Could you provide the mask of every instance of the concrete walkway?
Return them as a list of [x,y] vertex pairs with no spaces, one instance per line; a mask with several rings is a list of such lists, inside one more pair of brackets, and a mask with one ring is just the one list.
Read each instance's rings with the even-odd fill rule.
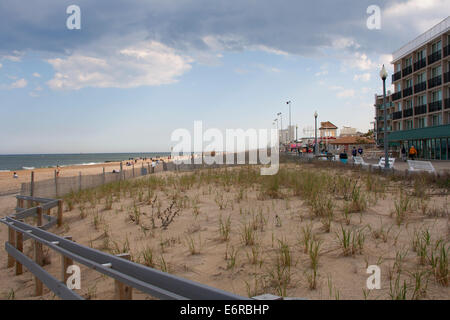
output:
[[[426,161],[430,161],[437,172],[441,172],[448,171],[450,172],[450,161],[443,161],[423,160]],[[409,167],[406,161],[402,161],[402,160],[398,158],[397,157],[395,161],[394,168],[395,170],[404,171],[404,170],[409,168]],[[377,164],[378,162],[377,160],[373,159],[367,159],[363,158],[366,163]],[[351,159],[349,159],[350,163]]]

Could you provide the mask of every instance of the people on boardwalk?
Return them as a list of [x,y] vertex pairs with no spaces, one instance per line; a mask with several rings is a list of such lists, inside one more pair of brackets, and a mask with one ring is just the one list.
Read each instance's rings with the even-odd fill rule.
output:
[[358,150],[359,155],[362,157],[363,152],[363,148],[361,147],[359,147]]
[[402,160],[405,161],[406,161],[406,150],[404,145],[403,144],[401,151]]
[[414,146],[415,145],[412,145],[409,150],[409,156],[411,160],[414,160],[417,155],[417,151]]
[[353,147],[352,152],[352,156],[355,157],[357,156],[357,152],[356,147]]

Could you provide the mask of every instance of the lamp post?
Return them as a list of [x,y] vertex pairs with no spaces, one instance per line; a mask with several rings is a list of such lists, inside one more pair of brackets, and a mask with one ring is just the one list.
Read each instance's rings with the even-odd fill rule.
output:
[[281,121],[280,126],[281,124],[280,132],[282,139],[280,139],[280,141],[282,144],[284,139],[283,135],[283,131],[282,118],[282,114],[283,113],[279,112],[278,111],[277,116],[281,117],[280,118],[280,123]]
[[388,74],[385,68],[384,63],[382,69],[380,72],[380,76],[383,82],[383,103],[384,113],[383,111],[384,117],[384,143],[385,163],[385,169],[389,169],[388,145],[387,132],[387,116],[386,95],[386,88],[385,84]]
[[296,125],[296,142],[298,142],[298,125]]
[[291,126],[291,101],[287,101],[286,103],[289,107],[289,120],[288,135],[290,141],[291,138],[290,134]]
[[314,114],[315,120],[315,141],[314,150],[315,155],[318,155],[318,151],[317,134],[317,120],[318,114],[316,110]]

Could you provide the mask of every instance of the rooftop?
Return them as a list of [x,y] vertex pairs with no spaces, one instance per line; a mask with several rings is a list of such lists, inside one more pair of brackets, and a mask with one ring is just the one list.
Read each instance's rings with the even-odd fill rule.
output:
[[449,16],[441,22],[422,34],[399,49],[392,54],[393,58],[392,63],[406,56],[418,48],[440,35],[450,30],[450,16]]

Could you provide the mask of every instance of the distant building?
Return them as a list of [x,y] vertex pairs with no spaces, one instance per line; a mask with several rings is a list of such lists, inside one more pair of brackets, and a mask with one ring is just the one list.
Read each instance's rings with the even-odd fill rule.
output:
[[337,126],[328,121],[326,122],[321,122],[321,127],[319,128],[320,134],[320,138],[323,139],[336,138],[337,136]]
[[343,126],[343,127],[340,131],[340,137],[353,136],[354,136],[358,135],[357,130],[356,128],[349,127]]
[[360,148],[358,147],[362,147],[365,149],[370,148],[375,146],[375,141],[372,139],[356,136],[349,136],[345,137],[341,137],[334,140],[329,141],[330,151],[337,150],[343,151],[350,152],[353,147]]

